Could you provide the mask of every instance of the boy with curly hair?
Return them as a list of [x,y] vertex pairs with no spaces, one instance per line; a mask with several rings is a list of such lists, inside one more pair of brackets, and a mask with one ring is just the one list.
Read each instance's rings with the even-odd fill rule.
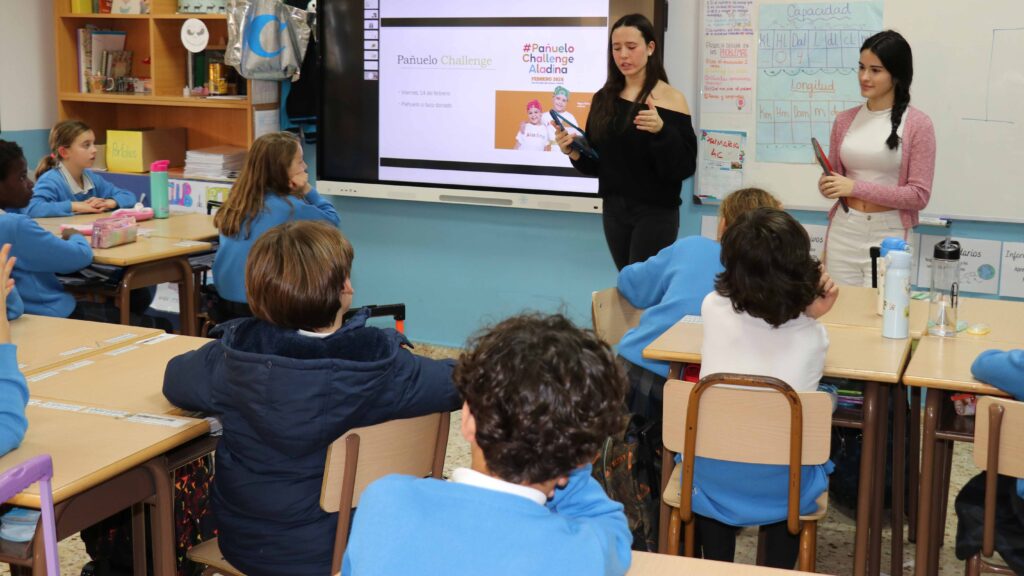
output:
[[624,574],[630,563],[632,538],[621,505],[610,500],[592,476],[590,463],[607,437],[622,430],[625,378],[610,349],[591,332],[579,329],[563,316],[531,315],[511,317],[476,337],[456,368],[454,380],[463,399],[461,432],[472,447],[472,466],[455,470],[449,482],[392,475],[372,483],[362,495],[342,567],[342,574],[406,575],[415,574],[477,575],[568,574]]

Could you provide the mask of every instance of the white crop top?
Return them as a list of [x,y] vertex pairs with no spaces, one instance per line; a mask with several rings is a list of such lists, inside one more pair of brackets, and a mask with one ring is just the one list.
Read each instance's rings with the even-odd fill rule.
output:
[[[891,132],[891,109],[876,111],[870,111],[865,103],[857,113],[841,144],[840,155],[847,177],[853,180],[893,186],[898,184],[902,153],[902,141],[895,150],[890,150],[886,144],[886,140]],[[896,134],[902,138],[904,124],[901,122]]]

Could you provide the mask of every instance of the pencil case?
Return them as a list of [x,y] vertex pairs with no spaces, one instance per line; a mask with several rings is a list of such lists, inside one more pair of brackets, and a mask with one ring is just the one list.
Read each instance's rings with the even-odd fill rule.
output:
[[132,208],[124,208],[113,211],[111,215],[115,217],[133,217],[136,222],[140,222],[152,219],[154,216],[154,212],[152,208],[138,207]]
[[79,225],[73,224],[61,224],[59,229],[62,231],[66,229],[73,229],[86,236],[91,236],[93,232],[93,224],[83,224]]
[[108,248],[133,242],[137,240],[138,226],[134,218],[111,216],[94,221],[91,242],[92,248]]

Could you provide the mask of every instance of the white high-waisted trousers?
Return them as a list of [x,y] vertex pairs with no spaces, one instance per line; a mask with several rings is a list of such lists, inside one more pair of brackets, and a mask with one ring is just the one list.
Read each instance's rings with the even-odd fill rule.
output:
[[901,221],[899,211],[895,210],[871,213],[865,213],[850,208],[849,212],[845,212],[841,209],[837,210],[830,224],[826,240],[825,262],[827,271],[835,282],[842,285],[871,286],[871,263],[869,249],[873,246],[878,246],[885,237],[898,237],[910,241],[909,236]]

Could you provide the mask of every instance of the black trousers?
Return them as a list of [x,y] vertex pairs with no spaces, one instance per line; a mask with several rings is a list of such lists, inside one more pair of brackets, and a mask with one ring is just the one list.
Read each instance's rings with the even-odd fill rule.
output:
[[668,207],[652,205],[620,196],[604,197],[603,224],[606,240],[614,262],[618,270],[632,263],[644,261],[671,244],[677,239],[679,227],[679,207]]
[[[733,562],[735,553],[735,541],[739,528],[723,523],[711,518],[695,514],[695,555],[704,559]],[[799,535],[791,535],[788,531],[785,521],[778,523],[760,527],[765,539],[765,566],[789,570],[794,569],[799,553]]]

